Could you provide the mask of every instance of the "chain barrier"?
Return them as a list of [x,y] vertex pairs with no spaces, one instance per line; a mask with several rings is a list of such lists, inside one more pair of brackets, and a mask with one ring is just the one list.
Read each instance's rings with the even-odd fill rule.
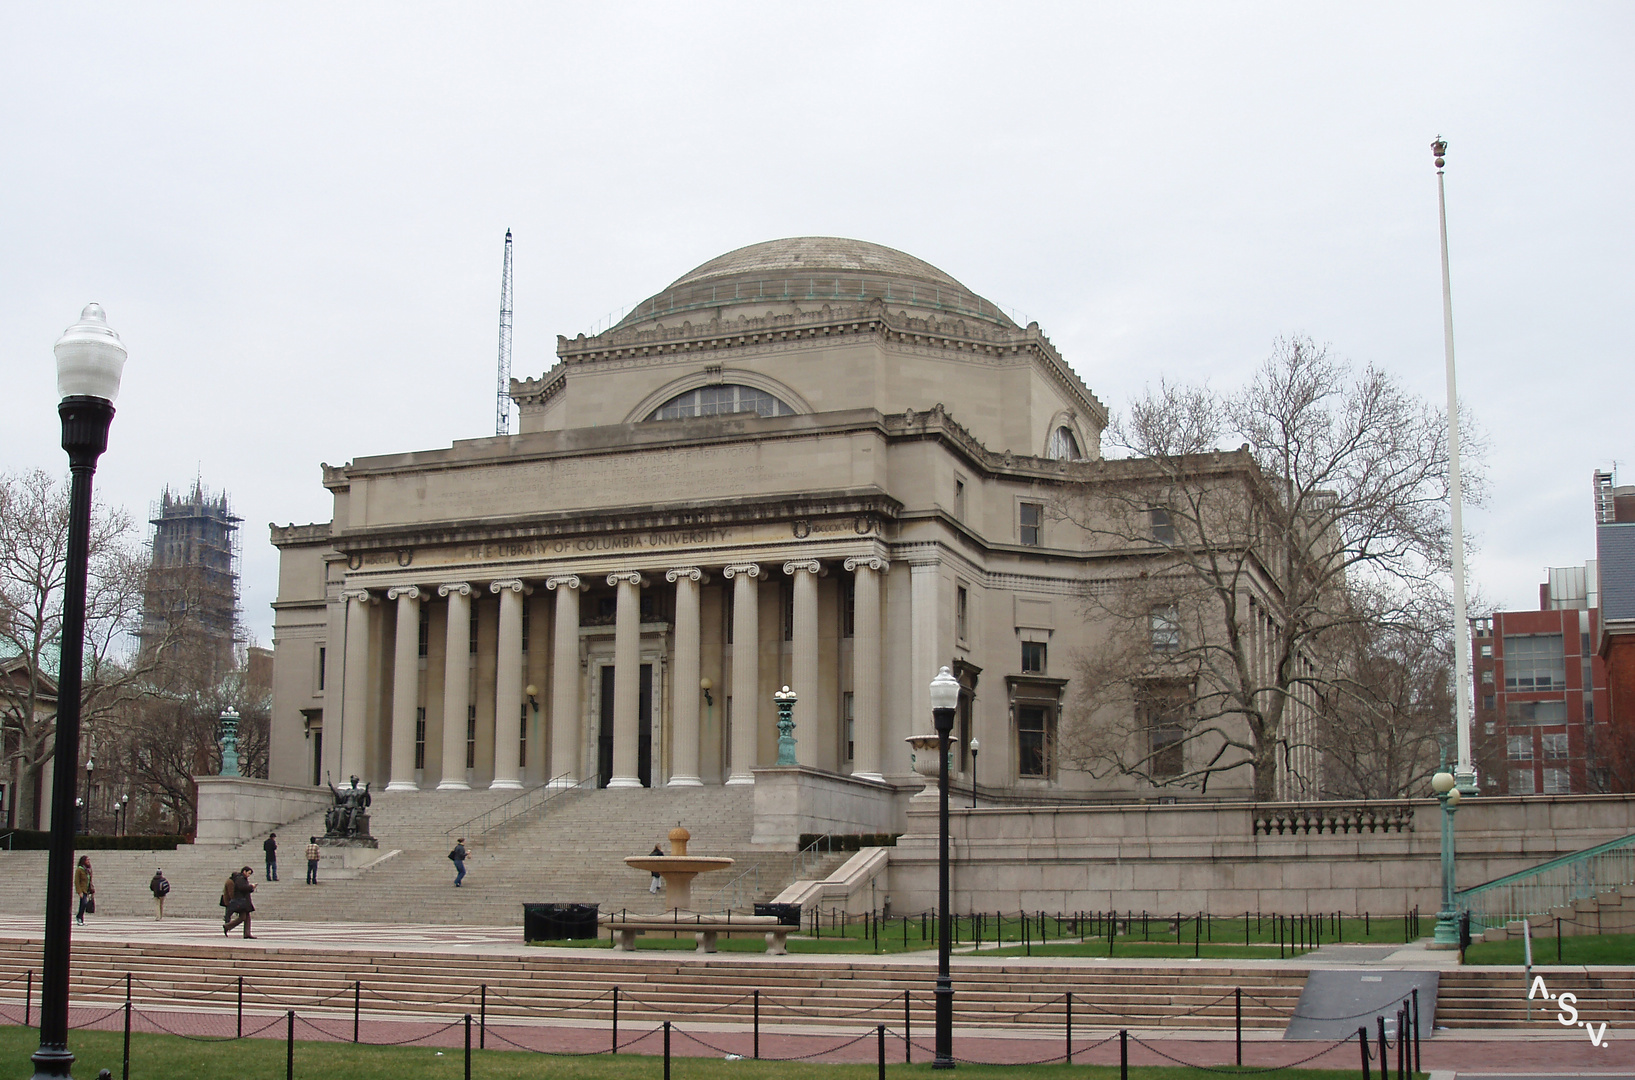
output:
[[247,1032],[243,1036],[233,1035],[221,1036],[195,1035],[172,1029],[157,1019],[154,1015],[133,1006],[133,1016],[139,1017],[164,1033],[195,1042],[214,1043],[238,1041],[244,1038],[253,1038],[285,1022],[286,1018],[282,1015],[273,1017],[263,1026]]
[[[426,1032],[402,1039],[389,1041],[371,1041],[365,1044],[374,1047],[387,1047],[411,1045],[440,1035],[448,1031],[462,1026],[464,1022],[463,1018]],[[344,1032],[338,1035],[332,1034],[322,1029],[314,1022],[304,1017],[296,1016],[297,1021],[324,1037],[325,1041],[349,1042]]]
[[69,1029],[85,1029],[123,1012],[125,1006],[121,1004],[96,1017],[89,1019],[82,1019],[77,1022],[70,1021]]
[[[470,990],[440,1000],[409,1002],[388,998],[374,990],[371,986],[364,984],[362,988],[362,993],[395,1007],[411,1005],[421,1008],[432,1008],[476,998],[478,990]],[[348,986],[342,993],[352,989]],[[494,996],[491,990],[490,996]]]
[[281,998],[261,990],[251,983],[245,982],[246,991],[255,993],[264,1001],[284,1006],[288,1008],[298,1007],[305,1008],[314,1008],[322,1006],[326,1002],[339,998],[351,992],[352,987],[348,985],[330,994],[314,999],[291,999]]
[[763,993],[762,1004],[769,1003],[775,1007],[791,1014],[808,1018],[828,1020],[849,1019],[888,1009],[892,1010],[894,1016],[896,1008],[901,1004],[901,995],[896,995],[883,1002],[874,1004],[858,1010],[817,1017],[809,1010],[802,1011],[783,1004]]
[[1350,1039],[1340,1040],[1305,1058],[1289,1063],[1265,1068],[1225,1067],[1215,1067],[1195,1064],[1181,1060],[1134,1036],[1129,1036],[1129,1042],[1145,1048],[1168,1061],[1183,1067],[1214,1073],[1241,1075],[1270,1073],[1298,1067],[1331,1052],[1338,1047],[1349,1045]]
[[[628,1002],[646,1009],[651,1012],[676,1015],[682,1014],[675,1008],[657,1005],[635,996],[628,991],[621,991],[620,1000],[621,1004]],[[730,1002],[706,1009],[689,1008],[685,1011],[687,1015],[701,1015],[722,1011],[749,1000],[754,996],[752,992]],[[763,1001],[768,999],[763,994]]]
[[[527,1016],[565,1013],[590,1006],[613,994],[611,989],[579,1003],[565,1006],[546,1007],[519,1001],[502,994],[490,988],[489,995],[490,1000],[504,1003],[523,1012]],[[629,999],[621,994],[621,1001]]]

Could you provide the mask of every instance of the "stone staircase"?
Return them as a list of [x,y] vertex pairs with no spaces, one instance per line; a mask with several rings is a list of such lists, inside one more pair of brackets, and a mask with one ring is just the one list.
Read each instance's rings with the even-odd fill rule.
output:
[[[374,795],[370,825],[379,849],[325,850],[317,888],[304,885],[306,839],[323,831],[321,812],[280,827],[280,881],[262,882],[263,857],[259,838],[236,848],[185,847],[173,852],[91,852],[100,914],[139,915],[153,912],[147,883],[158,866],[173,883],[166,914],[196,917],[221,914],[218,901],[226,874],[246,863],[255,870],[257,919],[519,925],[524,902],[598,903],[603,911],[656,912],[664,909],[663,897],[648,894],[649,876],[624,866],[624,856],[646,854],[680,821],[690,830],[692,853],[729,855],[739,861],[729,870],[698,878],[693,885],[694,908],[746,907],[772,898],[793,879],[794,855],[753,847],[753,789],[710,787],[694,789],[613,789],[564,791],[541,810],[484,838],[468,822],[518,796],[518,792],[384,792]],[[46,852],[0,853],[0,911],[24,914],[39,911],[43,895]],[[448,851],[463,833],[470,853],[464,887],[454,891]]]
[[[1436,1022],[1451,1028],[1528,1029],[1528,980],[1522,969],[1464,967],[1440,973]],[[1544,976],[1549,993],[1573,992],[1580,1017],[1593,1024],[1608,1023],[1611,1028],[1626,1032],[1635,1022],[1635,968],[1559,967],[1538,962],[1533,973]],[[1557,1004],[1535,997],[1531,1004],[1531,1028],[1561,1034]]]

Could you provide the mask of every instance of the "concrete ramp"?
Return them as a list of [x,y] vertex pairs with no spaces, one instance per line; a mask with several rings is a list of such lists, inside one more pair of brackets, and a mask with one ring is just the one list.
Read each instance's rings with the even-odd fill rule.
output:
[[1396,1038],[1396,1012],[1417,988],[1419,992],[1419,1035],[1427,1039],[1433,1031],[1439,975],[1438,971],[1314,969],[1309,973],[1297,1007],[1285,1032],[1284,1039],[1332,1041],[1354,1036],[1359,1027],[1366,1027],[1373,1038],[1377,1032],[1376,1016],[1384,1016],[1388,1038]]

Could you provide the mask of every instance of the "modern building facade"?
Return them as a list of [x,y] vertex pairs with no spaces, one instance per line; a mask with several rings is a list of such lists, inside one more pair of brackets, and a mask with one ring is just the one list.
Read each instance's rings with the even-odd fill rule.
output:
[[[774,689],[793,688],[799,767],[884,791],[918,787],[905,738],[930,728],[929,678],[948,664],[963,685],[954,773],[971,782],[970,739],[980,738],[980,789],[997,795],[1141,795],[1148,782],[1095,780],[1060,759],[1058,734],[1077,652],[1097,640],[1084,615],[1084,589],[1132,571],[1131,552],[1100,549],[1051,509],[1061,487],[1096,476],[1106,410],[1033,323],[1025,327],[936,267],[892,249],[852,240],[800,238],[753,245],[707,262],[648,299],[605,334],[558,339],[557,364],[538,378],[512,380],[520,433],[322,468],[335,508],[331,522],[271,528],[282,564],[276,613],[271,780],[304,785],[356,775],[397,791],[596,782],[605,787],[743,785],[777,758]],[[1211,786],[1212,798],[1250,791],[1248,768]]]

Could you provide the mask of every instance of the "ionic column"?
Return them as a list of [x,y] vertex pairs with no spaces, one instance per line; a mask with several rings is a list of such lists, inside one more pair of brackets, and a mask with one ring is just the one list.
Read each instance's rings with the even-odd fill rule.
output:
[[464,582],[439,584],[437,593],[448,600],[444,688],[441,778],[436,790],[466,790],[469,786],[466,775],[466,738],[470,691],[470,663],[469,634],[471,585]]
[[521,789],[520,762],[521,714],[523,681],[521,638],[523,596],[532,589],[519,579],[492,582],[489,588],[500,596],[497,655],[495,705],[494,772],[490,787],[494,789]]
[[342,591],[341,596],[347,603],[344,650],[345,662],[340,740],[340,780],[343,784],[350,775],[366,775],[368,696],[369,618],[370,593],[363,589]]
[[847,558],[843,567],[854,574],[853,679],[853,739],[854,745],[853,776],[875,780],[882,780],[880,719],[881,707],[881,652],[880,577],[890,569],[886,560],[877,557]]
[[733,709],[730,734],[731,771],[725,783],[729,785],[754,784],[752,770],[757,754],[756,720],[759,705],[758,658],[759,649],[757,580],[761,571],[757,563],[727,565],[723,571],[724,577],[735,582],[733,601],[734,607],[732,685]]
[[617,586],[614,659],[614,735],[612,775],[608,784],[609,788],[640,787],[638,732],[640,674],[640,587],[645,581],[638,571],[608,574],[608,584]]
[[938,565],[934,556],[925,562],[911,561],[910,621],[912,669],[910,673],[910,726],[913,731],[925,730],[930,720],[929,683],[939,670],[937,632]]
[[706,577],[698,566],[669,569],[664,576],[676,586],[675,611],[675,633],[672,745],[672,775],[667,786],[701,786],[699,767],[700,596],[700,583]]
[[418,698],[418,638],[420,589],[416,586],[390,587],[387,596],[397,601],[397,621],[395,635],[390,764],[390,777],[386,791],[418,791],[414,778],[414,752]]
[[550,732],[552,786],[572,787],[580,780],[579,635],[579,600],[580,578],[572,574],[549,577],[545,583],[547,590],[556,591],[554,626],[551,713],[549,718]]
[[817,717],[818,648],[817,579],[822,572],[821,564],[815,560],[785,562],[784,573],[793,576],[793,606],[791,688],[798,697],[792,716],[796,724],[796,756],[799,764],[816,767],[818,746]]

